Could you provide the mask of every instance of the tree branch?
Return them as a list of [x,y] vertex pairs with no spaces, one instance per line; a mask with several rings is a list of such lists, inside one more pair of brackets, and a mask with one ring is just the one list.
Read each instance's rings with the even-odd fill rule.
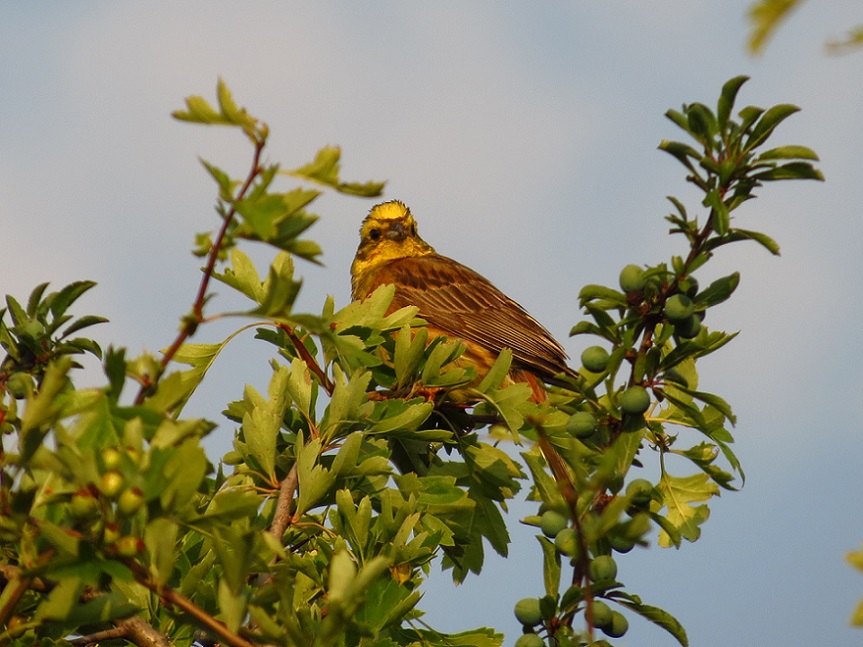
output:
[[[179,349],[191,335],[192,336],[203,319],[203,307],[206,299],[207,291],[222,245],[227,234],[228,229],[236,214],[236,207],[232,205],[228,213],[224,215],[223,223],[211,248],[199,287],[189,315],[183,318],[183,324],[177,337],[165,352],[160,362],[161,369],[165,369]],[[233,201],[234,205],[243,198],[260,172],[260,157],[266,141],[262,140],[256,142],[251,169],[245,181]],[[141,405],[149,390],[157,385],[161,374],[141,386],[135,400],[135,405]]]
[[[199,626],[203,627],[211,634],[219,636],[225,644],[231,647],[257,647],[231,630],[227,626],[204,611],[187,598],[171,588],[153,581],[150,577],[149,572],[141,565],[132,559],[126,559],[121,562],[133,571],[136,581],[158,595],[162,600],[178,608],[193,618]],[[162,647],[157,643],[144,643],[149,647]]]
[[291,511],[294,494],[298,485],[298,472],[296,463],[295,462],[289,473],[281,482],[273,521],[269,530],[272,536],[280,540],[291,521]]
[[284,324],[279,324],[279,328],[283,330],[294,346],[297,352],[310,370],[316,375],[328,395],[333,395],[334,386],[323,369],[317,362],[291,327]]

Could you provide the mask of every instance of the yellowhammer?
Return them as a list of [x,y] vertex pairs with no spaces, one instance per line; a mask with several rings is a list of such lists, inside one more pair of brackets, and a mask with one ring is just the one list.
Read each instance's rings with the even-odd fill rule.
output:
[[499,290],[484,277],[458,262],[439,254],[417,235],[417,224],[407,206],[396,200],[374,206],[361,226],[359,247],[352,265],[352,295],[355,300],[365,298],[382,284],[395,285],[395,296],[389,311],[412,305],[419,308],[419,316],[427,321],[430,336],[441,335],[462,340],[467,346],[461,362],[475,368],[480,377],[486,373],[504,348],[512,349],[513,359],[509,376],[512,381],[529,383],[537,402],[546,398],[542,382],[566,385],[559,375],[576,376],[566,363],[567,355],[559,342],[522,307]]

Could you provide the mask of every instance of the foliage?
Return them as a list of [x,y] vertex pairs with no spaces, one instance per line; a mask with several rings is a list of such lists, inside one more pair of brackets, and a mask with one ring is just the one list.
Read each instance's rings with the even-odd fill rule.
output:
[[[485,377],[458,366],[459,341],[429,338],[413,307],[389,312],[394,289],[385,285],[364,301],[338,308],[330,297],[317,315],[293,311],[300,285],[293,259],[315,262],[321,249],[305,235],[317,217],[306,210],[321,192],[302,186],[277,193],[274,181],[287,177],[357,196],[377,196],[384,185],[341,181],[338,148],[324,148],[311,163],[288,171],[261,161],[269,128],[235,103],[223,82],[217,86],[218,107],[194,96],[174,116],[182,121],[235,128],[252,144],[252,164],[245,179],[235,179],[209,161],[202,164],[217,186],[218,231],[197,235],[195,252],[206,259],[202,283],[177,337],[161,356],[127,358],[124,350],[69,336],[100,318],[70,319],[65,311],[92,283],[76,283],[47,296],[39,285],[23,308],[10,296],[0,319],[0,340],[7,354],[0,373],[0,644],[84,644],[191,645],[195,640],[230,645],[501,645],[502,636],[484,627],[449,636],[427,627],[418,608],[423,580],[436,563],[450,570],[455,582],[482,571],[486,546],[506,556],[510,539],[502,513],[529,478],[528,497],[538,509],[523,522],[537,526],[544,594],[517,602],[516,615],[525,626],[519,645],[610,644],[595,640],[596,628],[611,638],[625,634],[631,614],[643,616],[687,645],[684,627],[666,611],[645,603],[619,580],[617,559],[655,532],[665,547],[697,540],[709,514],[708,501],[744,475],[732,448],[733,412],[723,398],[699,389],[696,363],[735,337],[706,327],[704,315],[730,297],[741,279],[736,272],[700,288],[696,277],[721,246],[751,239],[776,254],[779,246],[763,233],[736,227],[735,212],[767,181],[821,178],[813,151],[801,146],[762,147],[795,106],[732,110],[744,76],[726,82],[715,111],[698,102],[666,114],[694,143],[664,141],[659,147],[683,164],[704,197],[696,216],[674,197],[668,221],[686,242],[687,253],[651,267],[625,266],[620,288],[585,286],[579,300],[587,316],[571,333],[596,337],[577,378],[535,403],[526,384],[505,382],[512,354],[505,351]],[[227,343],[194,344],[187,341],[204,322],[213,279],[249,298],[248,311],[223,314],[253,319],[257,338],[273,348],[272,375],[266,394],[249,387],[223,414],[237,426],[232,450],[214,467],[200,445],[215,423],[182,417],[183,407]],[[76,388],[73,353],[103,357],[105,387]],[[277,250],[264,279],[239,245],[245,240],[261,241]],[[632,478],[647,457],[657,457],[660,479]],[[525,446],[520,462],[497,445],[508,438]],[[453,388],[473,395],[470,407],[448,399]]]
[[[782,23],[788,19],[794,11],[803,4],[803,0],[756,0],[749,6],[748,15],[751,29],[748,42],[748,48],[751,54],[760,54],[770,39]],[[863,24],[851,29],[843,38],[830,40],[827,44],[827,49],[830,53],[837,54],[858,49],[863,46]]]

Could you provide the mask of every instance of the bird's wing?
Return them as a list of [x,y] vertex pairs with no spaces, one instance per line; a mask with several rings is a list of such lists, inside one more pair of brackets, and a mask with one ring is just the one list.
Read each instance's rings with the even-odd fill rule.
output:
[[419,307],[419,315],[432,326],[443,330],[447,335],[472,342],[497,354],[506,347],[512,350],[515,365],[532,371],[547,381],[557,373],[574,373],[566,364],[566,354],[563,348],[544,327],[526,312],[524,308],[501,292],[485,278],[469,268],[447,257],[432,254],[392,261],[378,272],[376,284],[394,284],[397,292],[392,307],[411,305]]

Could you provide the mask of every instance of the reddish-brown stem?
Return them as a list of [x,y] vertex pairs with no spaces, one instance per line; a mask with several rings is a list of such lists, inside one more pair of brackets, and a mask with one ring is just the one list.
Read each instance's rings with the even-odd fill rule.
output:
[[[233,205],[225,215],[222,225],[210,250],[197,293],[192,305],[191,314],[185,317],[178,335],[163,355],[159,365],[164,370],[187,339],[194,334],[198,325],[203,321],[203,308],[211,278],[223,243],[230,225],[236,214],[236,209]],[[257,141],[255,147],[252,164],[249,173],[234,200],[234,204],[243,198],[260,172],[260,159],[264,145],[264,141]],[[149,391],[158,383],[160,376],[156,375],[149,382],[142,385],[135,399],[135,405],[141,404]]]
[[279,326],[286,334],[294,346],[297,352],[308,367],[318,378],[328,395],[333,395],[334,386],[323,369],[317,362],[291,327],[284,324],[279,324]]
[[217,620],[201,609],[186,597],[169,587],[153,581],[145,568],[133,560],[123,560],[123,562],[134,574],[136,581],[156,594],[164,601],[188,614],[202,627],[212,634],[219,636],[224,643],[232,647],[255,647],[255,645],[238,635],[221,622]]

